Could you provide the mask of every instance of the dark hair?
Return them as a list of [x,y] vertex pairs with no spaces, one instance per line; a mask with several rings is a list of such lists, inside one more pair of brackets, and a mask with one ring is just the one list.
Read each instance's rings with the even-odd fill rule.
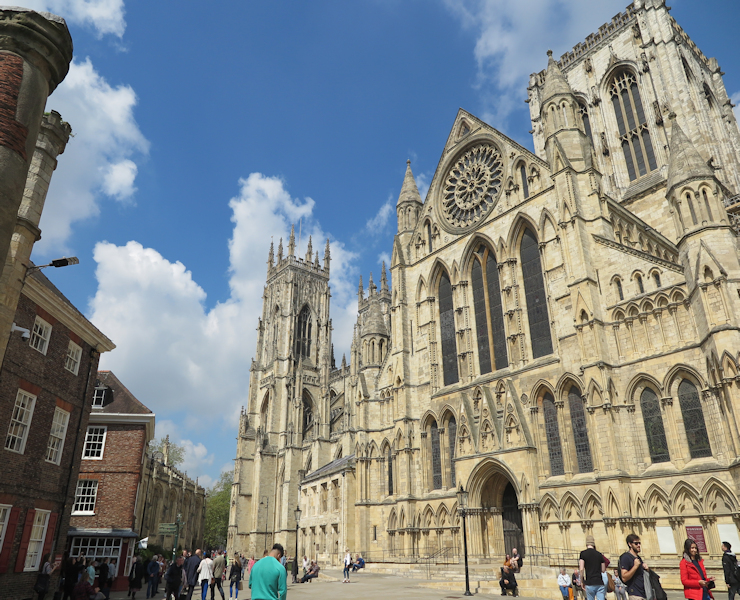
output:
[[728,542],[725,541],[721,543],[726,546],[728,551],[731,550],[731,544]]
[[272,548],[272,550],[278,550],[280,553],[281,557],[284,556],[284,549],[282,545],[278,543],[275,543]]
[[697,553],[695,558],[697,561],[701,559],[700,555],[698,551],[698,546],[695,540],[690,538],[687,538],[684,543],[684,554],[688,555],[691,558],[690,550],[692,545],[697,545]]
[[640,536],[636,535],[635,533],[631,533],[626,537],[626,541],[627,545],[629,545],[636,541],[640,541]]
[[49,554],[51,553],[47,553],[45,554],[44,554],[40,562],[39,572],[43,572],[43,569],[45,565],[49,560],[51,555]]

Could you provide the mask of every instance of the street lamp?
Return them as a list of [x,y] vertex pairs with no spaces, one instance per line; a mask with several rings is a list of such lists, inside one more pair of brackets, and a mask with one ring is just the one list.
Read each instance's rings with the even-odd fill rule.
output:
[[467,548],[466,523],[466,516],[468,504],[468,492],[464,490],[462,484],[461,485],[456,493],[458,501],[458,512],[462,519],[463,531],[464,552],[465,572],[465,588],[464,596],[472,596],[469,587],[468,553]]
[[25,281],[26,277],[31,273],[49,267],[53,267],[57,268],[64,267],[71,265],[75,265],[79,264],[79,259],[76,257],[63,257],[58,259],[53,260],[49,263],[44,265],[32,265],[27,268],[23,280]]
[[299,522],[301,514],[301,510],[299,505],[297,505],[294,511],[294,513],[296,524],[296,537],[295,548],[296,546],[294,561],[296,561],[296,567],[294,572],[298,572],[297,566],[298,556],[298,550],[299,528]]

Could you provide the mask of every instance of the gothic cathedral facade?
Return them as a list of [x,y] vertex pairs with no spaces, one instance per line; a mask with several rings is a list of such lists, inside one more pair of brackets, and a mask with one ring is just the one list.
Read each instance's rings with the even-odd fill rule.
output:
[[470,554],[486,559],[518,547],[525,554],[565,552],[583,548],[586,535],[594,535],[600,548],[617,552],[628,532],[637,531],[649,556],[676,559],[687,533],[703,536],[710,554],[718,554],[721,539],[737,540],[740,521],[740,243],[735,212],[740,205],[740,133],[716,58],[707,58],[671,16],[664,0],[638,0],[556,61],[551,55],[546,69],[530,76],[528,95],[535,154],[462,109],[457,114],[424,201],[408,165],[397,205],[398,230],[393,243],[390,273],[358,290],[358,314],[349,362],[335,366],[331,342],[329,244],[321,262],[310,246],[304,259],[296,256],[294,234],[286,251],[270,252],[256,355],[252,364],[248,403],[240,422],[227,549],[258,556],[275,541],[314,558],[341,557],[347,547],[373,558],[461,552],[461,535],[455,491],[461,485],[469,492],[468,544]]

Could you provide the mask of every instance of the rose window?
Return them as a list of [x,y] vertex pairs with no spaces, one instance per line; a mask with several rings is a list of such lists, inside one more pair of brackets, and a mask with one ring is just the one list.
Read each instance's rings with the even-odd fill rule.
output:
[[501,155],[495,145],[481,144],[465,152],[450,169],[443,183],[441,211],[448,224],[456,228],[467,228],[480,222],[492,209],[498,197],[501,187],[503,167]]

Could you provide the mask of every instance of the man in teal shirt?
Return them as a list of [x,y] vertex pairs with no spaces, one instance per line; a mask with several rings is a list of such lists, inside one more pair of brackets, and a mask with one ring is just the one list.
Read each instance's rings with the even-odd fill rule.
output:
[[249,585],[252,600],[287,600],[287,571],[280,561],[285,552],[281,544],[276,543],[269,554],[255,563],[250,572]]

